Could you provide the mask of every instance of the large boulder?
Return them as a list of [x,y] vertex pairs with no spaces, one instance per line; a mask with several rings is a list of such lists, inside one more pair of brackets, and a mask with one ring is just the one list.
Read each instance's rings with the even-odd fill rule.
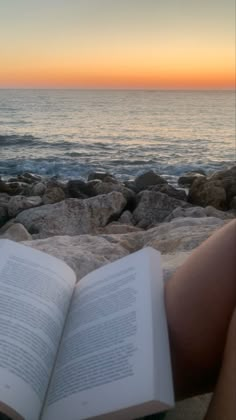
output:
[[138,194],[137,198],[139,203],[133,213],[134,222],[141,228],[147,228],[164,221],[165,218],[177,207],[186,207],[189,205],[184,201],[178,200],[160,192],[150,191],[146,190]]
[[211,176],[195,179],[189,190],[189,195],[188,199],[192,204],[199,205],[204,207],[210,205],[220,210],[227,210],[233,208],[232,204],[233,197],[236,196],[236,166],[232,167],[232,168],[214,173]]
[[218,180],[209,180],[206,178],[197,178],[193,183],[190,188],[189,192],[188,201],[193,204],[205,207],[210,205],[220,210],[224,210],[227,209],[227,199],[226,192],[223,185],[222,181]]
[[19,213],[27,209],[28,209],[40,206],[42,203],[42,198],[38,196],[28,197],[26,197],[21,195],[12,196],[8,203],[8,213],[10,218],[14,217]]
[[215,173],[208,177],[209,182],[215,181],[219,181],[221,182],[226,193],[226,203],[228,208],[230,206],[229,205],[234,196],[236,196],[236,165],[229,169],[220,171]]
[[113,192],[109,194],[97,196],[92,198],[82,200],[70,198],[55,204],[44,205],[34,209],[26,210],[17,215],[16,222],[22,223],[31,234],[37,234],[39,238],[44,238],[56,235],[77,235],[89,233],[96,233],[96,228],[105,226],[112,218],[118,218],[126,203],[124,196],[118,192]]

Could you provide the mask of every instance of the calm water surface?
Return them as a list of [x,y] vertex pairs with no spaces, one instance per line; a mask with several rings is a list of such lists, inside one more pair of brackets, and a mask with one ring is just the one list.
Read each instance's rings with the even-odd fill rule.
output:
[[131,178],[148,169],[153,169],[166,177],[170,182],[175,183],[178,176],[187,171],[201,168],[209,172],[232,165],[235,160],[235,93],[231,91],[93,91],[72,90],[0,90],[0,175],[11,175],[26,171],[40,174],[55,175],[68,178],[86,178],[87,174],[94,170],[106,170],[121,178]]

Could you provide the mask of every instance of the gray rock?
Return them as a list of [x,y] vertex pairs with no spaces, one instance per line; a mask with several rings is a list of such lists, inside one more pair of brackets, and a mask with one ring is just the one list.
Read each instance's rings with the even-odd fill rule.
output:
[[226,220],[234,218],[234,216],[231,212],[221,211],[216,209],[216,208],[212,206],[208,206],[203,210],[205,210],[206,216],[211,217],[216,217],[223,220]]
[[141,228],[147,228],[164,221],[165,218],[177,207],[186,207],[189,205],[184,201],[178,200],[160,192],[155,192],[146,190],[138,194],[138,204],[136,208],[133,213],[134,222]]
[[118,221],[123,224],[133,225],[134,223],[133,217],[132,213],[128,210],[127,210],[123,212],[120,217]]
[[175,218],[180,217],[215,217],[224,220],[226,220],[234,218],[233,214],[229,212],[225,212],[218,210],[211,206],[204,207],[195,206],[193,207],[187,208],[183,208],[179,207],[173,210],[173,211],[165,220],[165,222],[168,222]]
[[115,191],[122,193],[126,200],[129,208],[134,208],[136,201],[136,194],[131,190],[125,187],[124,184],[117,182],[116,183],[110,182],[99,182],[94,185],[94,189],[96,193],[96,195],[105,194]]
[[125,206],[126,205],[126,201],[122,194],[118,192],[113,192],[109,194],[97,196],[92,198],[81,200],[71,198],[55,204],[44,205],[34,209],[26,210],[17,215],[16,222],[22,223],[31,234],[38,234],[40,238],[44,238],[56,235],[77,235],[89,233],[94,233],[98,227],[103,227],[109,222],[111,218],[117,218]]
[[0,239],[9,239],[18,242],[23,241],[32,240],[32,236],[29,233],[25,228],[24,226],[18,223],[13,223],[1,236],[0,234]]
[[163,184],[158,184],[154,186],[148,188],[148,190],[154,191],[158,191],[168,195],[169,196],[178,199],[178,200],[187,201],[187,195],[185,191],[181,189],[177,189],[167,183]]
[[141,191],[146,189],[151,186],[158,184],[164,184],[168,182],[162,177],[154,172],[155,171],[150,170],[150,171],[144,173],[135,178],[135,185],[138,191]]
[[43,205],[44,204],[51,204],[59,202],[65,199],[65,194],[62,188],[56,186],[54,187],[48,187],[45,192],[42,198]]
[[196,207],[192,207],[188,208],[178,207],[171,212],[165,219],[165,222],[168,222],[175,218],[182,217],[206,217],[207,215],[205,209],[201,207],[197,206]]
[[46,185],[42,182],[39,182],[35,184],[32,187],[31,192],[30,190],[31,196],[42,196],[44,193],[46,189]]
[[139,191],[137,187],[136,186],[135,181],[131,180],[126,181],[124,183],[125,187],[126,187],[131,190],[135,192],[136,193],[140,192]]
[[40,206],[42,202],[42,198],[38,196],[28,197],[17,195],[18,196],[14,196],[9,200],[8,205],[8,211],[9,217],[14,217],[19,213],[27,209]]
[[132,225],[128,224],[123,224],[116,222],[112,222],[102,228],[98,228],[97,230],[97,234],[123,234],[125,233],[141,231],[142,229]]
[[187,217],[185,218],[178,218],[174,219],[170,222],[161,224],[157,227],[146,232],[145,240],[145,244],[159,250],[162,254],[171,254],[184,251],[190,251],[198,246],[216,230],[225,224],[224,220],[213,217],[205,217],[197,218]]
[[70,180],[67,185],[67,188],[69,196],[73,198],[86,198],[91,197],[96,195],[96,192],[94,188],[94,185],[90,183],[85,183],[84,181],[80,180]]

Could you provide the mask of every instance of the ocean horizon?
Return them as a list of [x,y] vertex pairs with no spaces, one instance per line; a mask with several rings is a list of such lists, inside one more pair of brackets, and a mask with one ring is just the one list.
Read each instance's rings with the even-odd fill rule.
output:
[[235,163],[235,91],[231,90],[216,91],[212,90],[205,90],[105,89],[0,89],[0,176],[5,177],[16,175],[26,171],[36,174],[71,179],[85,179],[91,171],[105,171],[111,173],[120,179],[131,179],[139,174],[151,169],[163,176],[174,186],[177,182],[177,178],[186,172],[200,169],[208,173],[231,166]]

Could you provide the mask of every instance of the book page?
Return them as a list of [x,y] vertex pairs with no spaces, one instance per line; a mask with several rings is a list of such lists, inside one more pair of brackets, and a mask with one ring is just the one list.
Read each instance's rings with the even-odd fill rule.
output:
[[0,407],[8,406],[26,420],[38,420],[54,363],[75,283],[75,274],[66,264],[55,258],[34,249],[6,240],[0,240]]
[[[160,257],[158,252],[147,248],[106,266],[88,275],[76,286],[68,316],[53,376],[50,385],[46,408],[41,419],[46,420],[58,419],[79,420],[96,416],[104,418],[105,413],[109,413],[107,418],[120,418],[129,419],[140,413],[146,414],[163,409],[173,402],[172,386],[162,394],[156,385],[156,378],[155,357],[152,302],[152,287],[151,258],[155,255],[154,263],[160,267]],[[158,284],[155,291],[161,296],[157,300],[163,300],[163,286],[160,269],[154,281]],[[160,318],[155,320],[155,328],[167,328],[163,322],[166,314],[162,314]],[[165,354],[159,353],[159,357],[165,366]],[[168,336],[164,335],[166,341],[165,350],[168,349]],[[127,411],[127,407],[133,407],[131,411]],[[166,375],[163,367],[162,374]],[[171,385],[171,376],[168,381]],[[166,372],[170,376],[170,370]]]

